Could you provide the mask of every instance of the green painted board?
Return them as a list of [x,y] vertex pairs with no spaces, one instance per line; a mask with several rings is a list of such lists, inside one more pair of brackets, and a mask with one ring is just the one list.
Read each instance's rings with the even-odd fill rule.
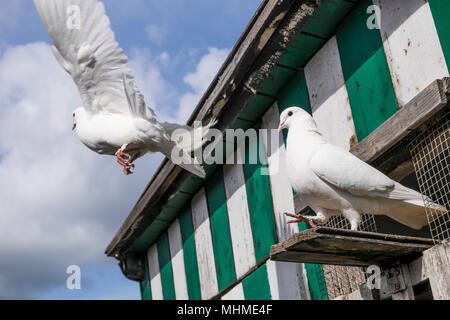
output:
[[214,256],[219,289],[221,291],[234,281],[236,278],[233,254],[227,208],[226,202],[227,202],[222,170],[218,170],[207,182],[206,187],[206,193],[210,218],[211,233],[214,251]]
[[336,34],[342,66],[357,135],[359,142],[363,139],[396,112],[398,108],[396,97],[379,30],[375,29],[371,30],[366,27],[368,15],[366,11],[368,6],[372,5],[372,0],[364,0],[350,13],[338,28]]
[[300,68],[304,67],[314,54],[324,45],[326,41],[322,39],[308,35],[302,34],[300,33],[294,41],[290,45],[279,61],[279,64],[293,68]]
[[255,154],[264,155],[262,142],[258,141],[255,143],[246,145],[245,163],[243,166],[246,185],[247,197],[254,243],[256,261],[259,262],[269,256],[271,246],[277,242],[277,233],[275,224],[270,186],[269,177],[260,173],[267,172],[267,165],[260,160],[258,164],[250,164],[250,154]]
[[322,266],[319,264],[311,264],[305,263],[305,267],[307,274],[308,282],[310,289],[311,300],[328,300],[328,295],[324,276]]
[[135,240],[130,248],[131,251],[134,251],[139,252],[144,251],[150,247],[151,243],[152,243],[156,240],[160,233],[156,233],[148,228]]
[[326,39],[330,38],[333,34],[336,27],[339,23],[355,5],[355,4],[345,0],[323,0],[320,6],[316,12],[313,17],[312,16],[303,30],[305,32],[319,36]]
[[433,17],[441,45],[446,61],[448,68],[450,68],[450,21],[449,17],[450,9],[450,1],[446,0],[429,0],[429,4]]
[[204,180],[194,175],[190,175],[185,183],[181,186],[180,191],[181,191],[188,194],[194,195],[202,186],[204,182]]
[[242,282],[245,300],[271,300],[271,296],[270,287],[268,279],[267,268],[265,264],[264,264],[255,271],[245,278]]
[[[163,208],[162,211],[167,210],[167,211],[171,210],[176,212],[178,211],[185,206],[185,204],[189,202],[192,197],[192,193],[178,192],[176,194],[169,199],[167,203]],[[161,219],[170,221],[174,220],[172,218],[168,218],[165,216]],[[169,215],[171,214],[170,212]]]
[[[308,91],[305,78],[304,71],[298,71],[296,75],[283,87],[278,96],[277,102],[280,115],[286,109],[290,107],[295,106],[301,107],[310,113],[311,113]],[[283,133],[285,144],[287,140],[287,130],[284,130]]]
[[201,291],[197,258],[196,246],[195,243],[194,230],[192,218],[192,212],[189,206],[186,206],[181,212],[179,218],[180,227],[181,231],[184,260],[186,277],[189,299],[192,300],[201,300]]
[[[307,275],[308,282],[310,294],[312,300],[327,300],[328,298],[327,290],[322,266],[319,264],[315,264],[305,263],[305,267]],[[310,228],[310,227],[306,222],[302,222],[298,224],[300,232],[304,231]],[[313,211],[308,208],[301,215],[315,215]]]
[[310,106],[308,90],[306,84],[305,76],[303,71],[298,71],[294,77],[283,87],[279,94],[277,98],[278,107],[280,114],[287,108],[293,106],[297,106],[301,107],[310,113],[311,113]]
[[279,66],[275,66],[261,86],[258,91],[267,95],[276,96],[285,83],[287,82],[295,75],[296,71],[294,70]]
[[158,259],[159,264],[160,268],[160,273],[162,285],[163,293],[164,300],[175,300],[176,298],[174,286],[173,273],[171,261],[171,257],[168,237],[168,233],[166,231],[160,238],[157,243]]
[[144,279],[141,280],[140,283],[141,300],[152,300],[151,289],[150,285],[149,276],[148,262],[146,258],[144,259],[145,271]]
[[266,111],[270,108],[274,101],[272,98],[257,94],[255,94],[251,99],[248,104],[246,108],[239,114],[239,118],[249,121],[254,123],[258,121]]
[[235,120],[229,127],[229,129],[234,129],[232,130],[241,129],[246,130],[254,126],[255,125],[255,121],[251,121],[243,119],[239,117],[240,118],[235,119]]

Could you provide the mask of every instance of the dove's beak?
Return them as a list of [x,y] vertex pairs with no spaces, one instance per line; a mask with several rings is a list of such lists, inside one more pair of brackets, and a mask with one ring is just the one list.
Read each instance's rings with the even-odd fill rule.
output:
[[286,122],[281,122],[283,123],[280,123],[278,130],[280,132],[284,129],[286,128],[285,123]]
[[74,131],[75,130],[77,126],[76,123],[73,123],[72,131]]

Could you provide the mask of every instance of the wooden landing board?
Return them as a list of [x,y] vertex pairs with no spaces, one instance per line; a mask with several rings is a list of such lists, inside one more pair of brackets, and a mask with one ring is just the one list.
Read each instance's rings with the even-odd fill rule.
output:
[[408,258],[421,255],[419,254],[434,245],[431,239],[356,231],[337,229],[323,227],[319,227],[315,229],[311,229],[298,233],[281,243],[271,246],[271,252],[270,259],[276,261],[281,261],[301,263],[310,263],[353,266],[363,266],[376,265],[381,266]]

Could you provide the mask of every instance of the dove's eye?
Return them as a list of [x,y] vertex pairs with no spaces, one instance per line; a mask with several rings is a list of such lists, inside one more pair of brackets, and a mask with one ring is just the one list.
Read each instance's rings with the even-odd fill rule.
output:
[[289,117],[293,115],[293,112],[291,110],[288,114]]
[[75,117],[75,113],[73,113],[73,117]]

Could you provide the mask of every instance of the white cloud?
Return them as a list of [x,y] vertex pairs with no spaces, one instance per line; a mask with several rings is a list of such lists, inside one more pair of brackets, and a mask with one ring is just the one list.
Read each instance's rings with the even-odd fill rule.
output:
[[161,159],[161,156],[147,156],[138,162],[136,175],[126,178],[112,157],[102,157],[85,148],[71,131],[72,111],[81,104],[77,90],[71,79],[55,61],[47,43],[34,43],[28,45],[8,48],[0,60],[0,183],[0,298],[23,298],[61,284],[60,274],[65,272],[67,265],[91,263],[104,260],[103,251],[141,193]]
[[145,30],[147,34],[148,38],[150,42],[155,44],[160,45],[166,37],[167,36],[167,32],[162,26],[158,25],[148,25]]
[[203,56],[198,64],[195,72],[189,74],[184,77],[184,82],[190,86],[194,91],[183,95],[180,100],[180,104],[177,118],[179,122],[185,122],[189,117],[220,68],[225,60],[229,52],[228,49],[209,48],[207,54]]

